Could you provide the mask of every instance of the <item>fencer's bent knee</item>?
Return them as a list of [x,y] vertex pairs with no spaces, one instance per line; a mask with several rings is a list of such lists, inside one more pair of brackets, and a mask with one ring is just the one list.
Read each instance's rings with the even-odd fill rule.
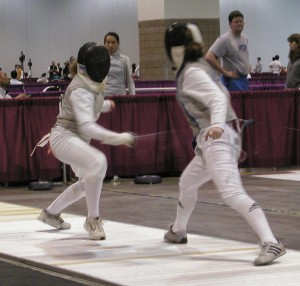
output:
[[226,204],[228,204],[232,209],[237,210],[240,206],[242,204],[247,206],[247,208],[251,206],[254,202],[246,193],[235,193],[234,195],[228,196],[224,198],[223,198]]
[[100,153],[96,155],[98,156],[93,157],[87,167],[87,176],[100,176],[104,178],[107,168],[107,161],[105,155],[101,153]]
[[188,192],[187,190],[197,188],[195,189],[199,188],[195,185],[195,186],[193,185],[197,183],[196,182],[192,182],[188,180],[184,177],[180,177],[179,180],[179,189],[181,190],[185,190],[183,191]]

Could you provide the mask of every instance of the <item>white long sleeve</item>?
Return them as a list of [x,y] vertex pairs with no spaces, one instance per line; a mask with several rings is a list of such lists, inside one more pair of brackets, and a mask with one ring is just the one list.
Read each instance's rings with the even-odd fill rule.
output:
[[182,91],[184,95],[193,98],[197,102],[199,102],[210,111],[210,125],[215,127],[219,127],[223,129],[225,124],[226,119],[227,103],[228,101],[225,95],[211,78],[205,71],[195,67],[189,67],[186,71],[182,87]]
[[112,145],[130,145],[133,143],[134,139],[132,135],[128,133],[119,133],[108,130],[98,124],[96,114],[102,106],[102,102],[95,99],[93,94],[86,90],[81,88],[78,88],[72,92],[70,98],[79,132],[85,137],[90,138],[101,141],[102,143]]

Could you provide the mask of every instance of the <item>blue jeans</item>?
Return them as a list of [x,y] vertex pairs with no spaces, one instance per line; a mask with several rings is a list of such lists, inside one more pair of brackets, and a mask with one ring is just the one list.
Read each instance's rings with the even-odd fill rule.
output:
[[235,79],[222,76],[221,78],[222,82],[228,90],[229,91],[250,90],[249,89],[249,84],[247,76],[240,76],[239,78]]

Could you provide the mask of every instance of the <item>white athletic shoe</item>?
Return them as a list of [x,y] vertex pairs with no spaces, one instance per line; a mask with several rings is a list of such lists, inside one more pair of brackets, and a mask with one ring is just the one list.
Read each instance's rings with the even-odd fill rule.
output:
[[46,210],[43,210],[40,214],[37,219],[47,224],[52,226],[57,229],[70,229],[72,225],[66,222],[62,219],[60,214],[56,215],[49,214]]
[[265,265],[270,263],[281,256],[285,254],[286,252],[284,245],[279,241],[277,242],[279,243],[267,243],[261,244],[261,251],[259,255],[255,260],[254,264],[257,266]]
[[98,217],[96,218],[86,218],[86,220],[84,224],[84,228],[88,231],[89,237],[92,240],[105,240],[106,238],[106,236],[104,230],[102,226],[103,224],[100,218]]
[[187,238],[187,234],[186,231],[184,231],[176,232],[176,233],[172,231],[172,228],[173,224],[171,224],[168,228],[168,229],[164,236],[164,241],[170,243],[182,244],[186,244],[188,242]]

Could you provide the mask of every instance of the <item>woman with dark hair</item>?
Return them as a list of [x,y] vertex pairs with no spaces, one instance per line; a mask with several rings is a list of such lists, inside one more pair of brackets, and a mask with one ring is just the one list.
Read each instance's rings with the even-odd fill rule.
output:
[[219,76],[203,58],[203,40],[199,29],[194,23],[176,23],[167,29],[165,37],[166,50],[170,60],[174,63],[178,70],[177,75],[177,90],[176,97],[196,138],[195,156],[180,176],[179,187],[180,193],[177,208],[177,215],[174,223],[170,225],[164,237],[165,241],[171,243],[187,243],[187,224],[197,201],[198,191],[201,186],[210,180],[214,182],[221,196],[227,204],[242,216],[260,239],[262,249],[255,261],[255,265],[262,265],[270,263],[277,258],[285,254],[285,248],[274,236],[263,211],[260,207],[246,192],[242,183],[238,167],[238,161],[241,151],[241,143],[237,117],[230,103],[230,95],[222,84]]
[[125,55],[120,53],[119,48],[120,41],[118,33],[110,32],[105,35],[104,40],[104,45],[107,49],[110,55],[111,64],[109,72],[107,76],[105,92],[105,96],[114,95],[126,95],[126,88],[127,86],[129,95],[135,95],[135,85],[131,75],[132,75],[131,65],[129,57]]
[[287,67],[287,71],[286,88],[300,88],[300,34],[292,34],[288,37],[287,41],[289,42],[290,47],[289,58],[289,62]]
[[271,73],[275,74],[280,75],[282,68],[282,66],[279,60],[279,55],[277,55],[272,58],[272,61],[269,66],[270,70]]

